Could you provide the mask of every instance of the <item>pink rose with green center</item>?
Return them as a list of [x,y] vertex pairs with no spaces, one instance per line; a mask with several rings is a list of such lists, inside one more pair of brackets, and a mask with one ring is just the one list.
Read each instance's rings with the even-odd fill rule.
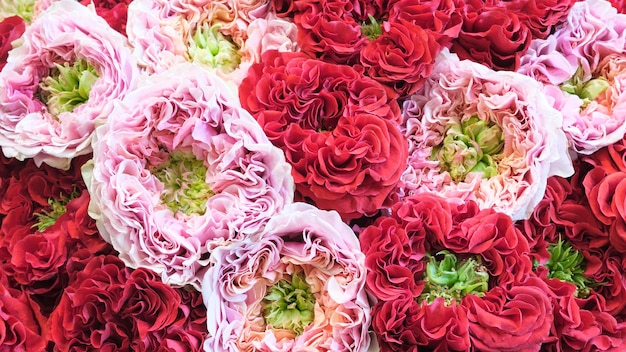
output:
[[114,100],[122,98],[136,85],[138,71],[124,37],[115,31],[92,10],[74,1],[68,0],[54,3],[26,29],[18,46],[9,53],[6,65],[0,74],[0,145],[6,156],[20,159],[33,158],[38,165],[45,163],[58,168],[68,169],[72,157],[91,153],[91,138],[96,125],[105,122],[113,107]]
[[472,199],[482,208],[493,208],[516,219],[526,219],[543,196],[548,177],[555,175],[567,177],[574,172],[567,150],[567,140],[561,129],[563,116],[549,104],[537,82],[520,74],[509,72],[497,72],[470,61],[461,61],[453,54],[445,52],[439,57],[434,71],[421,90],[404,103],[403,110],[405,135],[409,141],[409,158],[408,166],[402,177],[404,195],[427,193],[437,194],[457,204]]
[[98,128],[94,142],[93,164],[84,171],[92,198],[90,211],[103,238],[120,252],[120,256],[130,267],[146,267],[160,273],[164,282],[174,285],[197,284],[214,248],[232,241],[240,240],[259,231],[268,220],[293,200],[294,186],[290,168],[280,150],[272,146],[256,121],[243,109],[222,80],[209,74],[197,65],[189,63],[147,78],[114,109],[108,123]]
[[204,343],[206,351],[367,351],[369,344],[370,306],[364,289],[366,276],[364,257],[355,234],[335,211],[324,211],[304,203],[293,203],[269,221],[263,231],[245,240],[218,248],[213,252],[210,268],[207,272],[202,283],[202,292],[207,311],[208,336]]

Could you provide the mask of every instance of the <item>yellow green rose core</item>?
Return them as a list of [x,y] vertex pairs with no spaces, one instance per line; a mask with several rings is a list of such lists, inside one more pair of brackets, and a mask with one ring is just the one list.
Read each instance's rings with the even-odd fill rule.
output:
[[55,68],[52,69],[49,76],[45,77],[40,83],[40,95],[41,101],[47,105],[49,111],[52,115],[57,116],[64,112],[72,112],[77,107],[87,102],[92,86],[97,80],[100,77],[94,67],[84,60],[79,59],[72,64],[68,63],[61,65],[55,63]]
[[198,160],[192,152],[173,151],[164,162],[151,170],[152,174],[163,183],[164,188],[161,194],[161,199],[166,206],[174,213],[180,211],[187,215],[195,214],[200,215],[205,214],[207,201],[214,193],[206,180],[207,168],[202,160]]
[[370,40],[374,40],[378,38],[378,37],[382,35],[382,29],[381,25],[373,16],[369,15],[369,17],[370,23],[364,22],[362,23],[361,27],[361,31],[364,36]]
[[291,276],[291,280],[283,279],[268,289],[266,296],[263,299],[263,306],[262,310],[266,324],[270,325],[274,328],[290,330],[297,335],[302,334],[304,330],[314,319],[314,312],[316,300],[303,274],[297,273]]
[[220,70],[226,73],[231,73],[238,67],[241,61],[241,57],[239,54],[239,47],[232,41],[230,37],[223,34],[219,31],[220,25],[210,25],[206,22],[197,26],[194,32],[189,36],[187,53],[191,61],[198,62]]
[[0,20],[3,20],[9,17],[16,16],[20,17],[27,23],[31,23],[33,19],[34,9],[35,0],[0,0]]
[[439,252],[436,256],[426,255],[428,261],[424,275],[424,288],[421,295],[417,299],[418,302],[432,303],[437,298],[442,297],[448,306],[454,301],[459,302],[465,295],[472,294],[482,296],[488,289],[489,275],[486,268],[482,264],[480,257],[471,257],[460,260],[453,254],[445,250]]
[[48,199],[48,203],[49,205],[48,209],[43,210],[39,212],[33,214],[36,221],[32,227],[35,227],[40,233],[44,231],[51,226],[55,224],[58,219],[67,211],[66,207],[69,202],[79,196],[79,192],[74,191],[68,197],[62,196],[58,199]]
[[454,181],[463,181],[469,172],[481,172],[486,179],[497,175],[498,170],[496,161],[504,147],[504,137],[501,127],[488,120],[482,120],[476,116],[472,116],[458,123],[453,123],[447,126],[443,142],[434,148],[431,155],[432,160],[438,160],[441,171],[447,171]]

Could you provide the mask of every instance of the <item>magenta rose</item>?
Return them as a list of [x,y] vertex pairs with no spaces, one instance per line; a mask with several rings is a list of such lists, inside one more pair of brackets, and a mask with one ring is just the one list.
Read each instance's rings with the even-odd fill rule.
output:
[[547,286],[540,278],[530,277],[525,281],[510,287],[495,287],[483,297],[468,295],[462,304],[467,308],[468,328],[473,347],[481,351],[538,351],[543,343],[547,342],[554,319],[552,304]]
[[464,18],[462,28],[458,36],[452,45],[451,50],[456,53],[460,59],[468,59],[494,69],[515,71],[519,66],[521,57],[529,47],[532,37],[530,30],[526,24],[520,18],[516,12],[500,6],[487,5],[480,1],[468,1],[463,11]]
[[298,199],[308,201],[320,208],[337,210],[346,220],[374,214],[384,206],[389,205],[406,162],[407,149],[406,140],[399,132],[399,108],[394,98],[385,92],[383,86],[350,66],[331,64],[309,58],[299,53],[282,53],[271,51],[264,55],[263,63],[252,66],[239,89],[239,96],[243,106],[255,117],[272,143],[282,149],[292,168]]
[[0,23],[0,71],[6,64],[7,59],[8,55],[8,52],[13,48],[12,43],[16,40],[21,37],[24,32],[26,28],[26,24],[22,18],[18,16],[11,16],[3,19]]

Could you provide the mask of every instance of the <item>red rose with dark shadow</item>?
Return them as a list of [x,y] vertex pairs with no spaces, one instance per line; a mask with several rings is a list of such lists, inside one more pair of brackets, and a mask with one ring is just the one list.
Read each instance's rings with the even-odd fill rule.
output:
[[531,33],[527,25],[519,17],[516,13],[503,7],[485,5],[480,0],[468,2],[464,9],[464,18],[462,28],[457,39],[453,43],[451,50],[456,53],[460,59],[467,59],[479,63],[496,70],[507,70],[514,71],[518,69],[521,57],[527,50],[532,39]]

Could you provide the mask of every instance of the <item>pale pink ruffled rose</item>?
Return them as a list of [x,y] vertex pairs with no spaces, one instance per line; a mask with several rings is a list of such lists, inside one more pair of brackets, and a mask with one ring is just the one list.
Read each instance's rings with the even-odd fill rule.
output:
[[[216,249],[212,254],[211,265],[202,282],[202,292],[207,311],[208,337],[205,341],[205,351],[367,351],[370,343],[368,332],[370,320],[370,308],[364,287],[366,271],[363,256],[356,236],[335,211],[324,211],[304,203],[293,203],[269,221],[263,232],[246,240]],[[287,303],[292,309],[276,308]]]
[[534,40],[526,55],[521,59],[522,63],[518,72],[530,76],[545,85],[545,92],[554,101],[553,106],[563,114],[563,128],[574,152],[582,154],[590,154],[621,139],[626,132],[626,98],[624,90],[626,61],[626,15],[618,13],[607,0],[591,0],[576,3],[572,8],[565,23],[553,34],[544,40]]
[[160,274],[164,282],[173,285],[199,285],[200,276],[214,247],[242,239],[261,230],[265,222],[293,200],[294,186],[290,168],[280,150],[272,145],[251,115],[243,109],[222,80],[191,63],[186,63],[159,74],[148,77],[114,109],[107,124],[97,128],[94,140],[93,164],[83,170],[91,196],[90,213],[95,219],[102,237],[120,252],[119,256],[131,267],[146,267]]
[[[58,168],[67,168],[72,158],[91,152],[91,138],[96,124],[104,122],[111,111],[115,100],[121,98],[134,87],[139,73],[125,38],[114,30],[92,10],[74,1],[65,0],[54,3],[29,26],[22,37],[20,45],[9,53],[7,64],[0,74],[0,145],[6,156],[20,159],[33,158],[38,165],[45,163]],[[98,78],[91,84],[86,101],[71,110],[56,112],[42,97],[42,83],[57,69],[56,65],[69,65],[82,60],[92,66]]]
[[455,203],[473,200],[482,208],[492,208],[509,215],[515,220],[527,218],[542,198],[548,177],[555,175],[566,177],[574,172],[568,152],[566,137],[562,130],[562,115],[549,104],[538,83],[534,80],[514,72],[497,72],[470,61],[460,61],[456,55],[444,51],[438,59],[433,73],[427,80],[424,87],[403,104],[404,132],[409,141],[409,157],[408,166],[402,177],[402,196],[427,192],[437,194]]
[[162,0],[134,0],[129,7],[128,14],[127,35],[134,48],[134,54],[140,66],[149,74],[160,72],[176,64],[189,61],[201,63],[206,69],[215,73],[236,87],[246,75],[247,70],[253,63],[258,62],[262,53],[268,50],[299,51],[296,38],[297,30],[295,24],[284,19],[280,19],[268,11],[268,3],[263,1],[202,1],[180,0],[176,1]]

